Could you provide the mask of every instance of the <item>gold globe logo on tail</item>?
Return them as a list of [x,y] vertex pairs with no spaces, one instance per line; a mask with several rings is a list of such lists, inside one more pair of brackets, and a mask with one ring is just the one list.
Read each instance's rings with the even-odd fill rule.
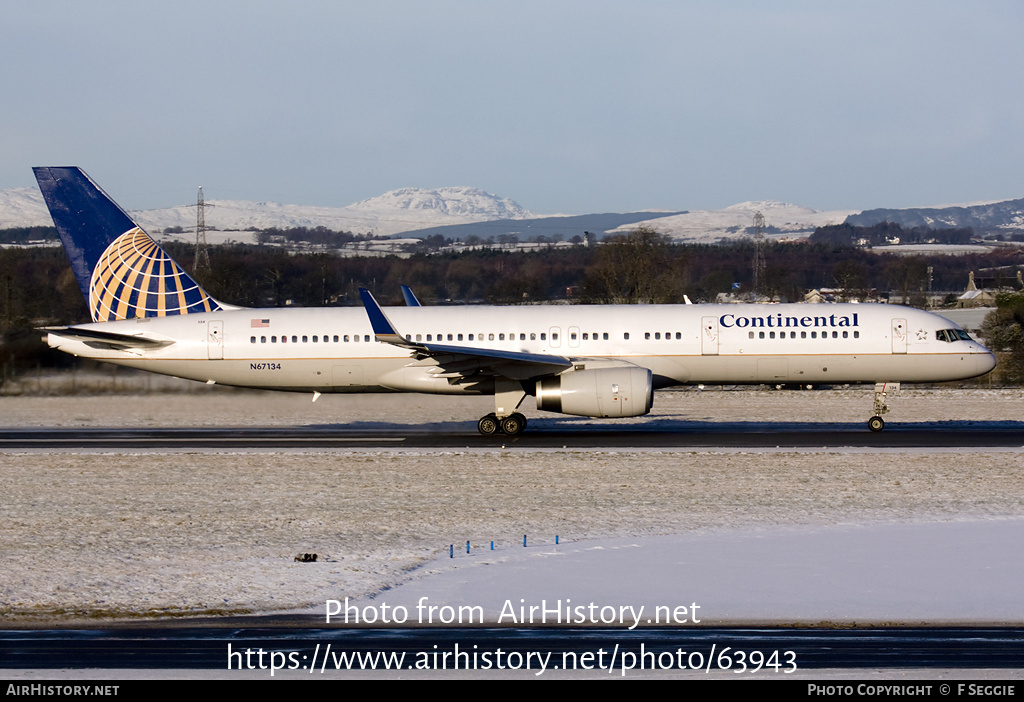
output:
[[93,320],[98,322],[150,317],[158,317],[218,310],[220,306],[140,228],[135,227],[114,240],[99,259],[92,274],[89,291],[89,305]]

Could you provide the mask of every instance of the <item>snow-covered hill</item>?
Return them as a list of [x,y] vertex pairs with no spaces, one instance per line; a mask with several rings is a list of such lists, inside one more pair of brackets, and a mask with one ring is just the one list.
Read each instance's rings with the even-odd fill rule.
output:
[[[258,229],[323,226],[330,229],[385,236],[428,229],[437,234],[439,227],[487,222],[532,220],[527,232],[512,227],[520,238],[534,231],[561,231],[556,223],[545,227],[535,215],[513,201],[470,187],[444,187],[435,189],[403,188],[343,207],[319,207],[233,200],[207,200],[210,207],[205,214],[206,225],[214,229],[207,236],[211,244],[228,240],[251,241],[250,232]],[[817,227],[845,222],[871,225],[881,217],[913,226],[927,223],[936,226],[973,226],[977,232],[1024,229],[1024,199],[1004,202],[905,210],[878,210],[861,213],[857,210],[818,211],[797,205],[775,201],[746,201],[720,210],[699,210],[636,221],[636,217],[612,232],[628,231],[644,224],[679,241],[709,242],[750,236],[754,215],[760,211],[765,219],[765,234],[776,238],[809,236]],[[0,228],[52,225],[39,191],[33,188],[0,189]],[[178,226],[185,232],[172,237],[188,239],[195,226],[196,212],[193,204],[168,208],[130,212],[147,231],[156,234]],[[501,231],[494,229],[484,234],[497,236]],[[453,230],[452,236],[465,236]]]
[[792,204],[774,201],[753,201],[736,204],[721,210],[699,210],[671,216],[658,218],[623,227],[615,231],[627,231],[641,225],[646,225],[679,241],[709,242],[748,236],[756,213],[761,212],[765,219],[766,235],[800,237],[809,235],[819,226],[841,223],[857,210],[842,210],[823,212]]
[[[207,226],[226,232],[278,228],[323,226],[333,230],[345,230],[360,233],[371,232],[379,236],[424,228],[501,219],[520,219],[532,217],[531,213],[512,200],[495,196],[472,187],[447,187],[435,189],[403,188],[342,208],[290,205],[276,203],[208,199],[205,220]],[[0,189],[0,228],[31,226],[52,226],[51,221],[39,191],[31,188]],[[154,233],[173,227],[194,228],[196,220],[195,206],[184,205],[176,207],[130,212],[145,229]]]
[[39,189],[33,188],[12,188],[0,190],[0,229],[19,227],[44,226],[53,226]]

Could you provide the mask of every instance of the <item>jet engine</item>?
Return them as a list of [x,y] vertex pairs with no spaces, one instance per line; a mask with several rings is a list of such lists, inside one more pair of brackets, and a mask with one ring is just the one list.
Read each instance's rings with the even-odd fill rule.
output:
[[645,368],[630,366],[579,370],[566,372],[559,375],[536,382],[536,405],[539,410],[591,417],[625,417],[645,415],[650,411],[653,401],[652,372]]

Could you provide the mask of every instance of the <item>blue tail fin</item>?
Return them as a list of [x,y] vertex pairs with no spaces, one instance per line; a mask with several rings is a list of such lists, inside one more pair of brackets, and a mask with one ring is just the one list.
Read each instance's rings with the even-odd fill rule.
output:
[[212,298],[175,262],[100,188],[79,167],[35,167],[35,176],[89,308],[93,321],[110,321],[143,317],[154,317],[220,310],[221,306]]

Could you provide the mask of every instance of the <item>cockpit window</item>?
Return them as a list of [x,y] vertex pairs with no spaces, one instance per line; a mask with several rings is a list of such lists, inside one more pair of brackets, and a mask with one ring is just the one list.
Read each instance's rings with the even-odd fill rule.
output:
[[950,329],[946,330],[940,330],[936,331],[936,338],[941,341],[948,342],[954,342],[960,340],[970,341],[972,340],[968,333],[961,329]]

